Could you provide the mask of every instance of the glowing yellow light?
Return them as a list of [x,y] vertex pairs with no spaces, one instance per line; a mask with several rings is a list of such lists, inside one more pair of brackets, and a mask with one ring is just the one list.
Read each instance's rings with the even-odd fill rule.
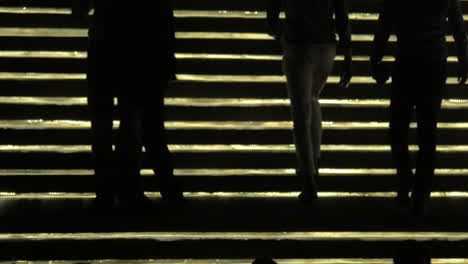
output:
[[121,232],[117,233],[43,233],[31,234],[27,233],[7,234],[0,234],[0,239],[5,241],[28,240],[33,240],[37,241],[46,240],[50,241],[67,239],[68,240],[93,240],[97,239],[101,240],[130,239],[144,239],[162,241],[197,240],[197,241],[218,239],[223,240],[249,240],[253,239],[262,240],[290,240],[313,241],[340,241],[345,240],[376,241],[401,241],[410,239],[422,241],[435,239],[447,241],[462,241],[468,239],[468,233],[458,232],[262,232],[260,233],[252,232],[157,232]]

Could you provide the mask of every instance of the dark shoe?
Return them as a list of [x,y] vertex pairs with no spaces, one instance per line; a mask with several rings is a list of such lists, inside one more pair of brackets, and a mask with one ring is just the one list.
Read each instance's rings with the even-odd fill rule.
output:
[[310,192],[304,191],[300,193],[298,197],[299,201],[304,204],[308,204],[313,202],[317,200],[318,198],[318,196],[316,192]]
[[414,175],[411,170],[407,175],[403,176],[400,175],[400,181],[399,190],[398,190],[396,199],[398,203],[404,205],[404,204],[408,204],[410,200],[409,195],[413,188],[414,184]]
[[179,191],[161,191],[161,194],[163,201],[169,204],[177,207],[184,206],[188,203],[188,200],[184,197],[183,192]]
[[413,202],[413,213],[417,216],[424,216],[427,212],[427,205],[430,199],[430,192],[413,192],[412,196]]
[[307,186],[309,187],[304,188],[304,190],[302,191],[298,197],[298,198],[300,202],[305,204],[309,204],[317,200],[318,198],[317,191],[311,186]]
[[138,210],[142,210],[151,209],[155,206],[154,205],[153,201],[145,195],[143,194],[140,194],[136,195],[130,195],[120,196],[119,199],[119,204],[123,209]]
[[272,258],[268,257],[263,257],[255,259],[253,263],[251,264],[277,264]]
[[115,198],[112,196],[107,196],[103,197],[96,197],[88,207],[88,211],[93,214],[107,214],[111,212],[115,209],[116,204],[115,202]]

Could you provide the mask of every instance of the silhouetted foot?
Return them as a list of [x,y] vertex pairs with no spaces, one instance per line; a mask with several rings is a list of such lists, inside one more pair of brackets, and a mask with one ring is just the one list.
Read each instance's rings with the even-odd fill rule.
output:
[[424,192],[413,192],[412,199],[413,197],[413,213],[417,216],[424,216],[427,212],[427,205],[429,201],[430,197],[430,193]]
[[276,264],[276,262],[270,257],[263,257],[255,259],[253,263],[251,264]]
[[317,200],[318,198],[317,192],[314,190],[303,190],[298,197],[299,201],[304,204],[308,204],[313,202]]
[[402,190],[400,189],[397,194],[396,199],[397,203],[400,205],[405,205],[409,204],[410,201],[409,190]]
[[413,188],[414,182],[414,175],[410,170],[407,175],[403,176],[400,176],[400,184],[399,189],[397,193],[396,199],[399,204],[404,205],[408,204],[410,200],[410,199],[409,195]]
[[123,209],[136,210],[144,210],[153,209],[154,205],[153,201],[145,195],[143,194],[137,194],[139,195],[123,196],[119,197],[119,204]]
[[162,191],[161,194],[163,201],[171,205],[178,207],[184,206],[188,204],[188,200],[184,197],[183,192],[179,191],[173,191],[165,192],[167,191]]
[[93,214],[107,214],[111,212],[115,209],[115,198],[112,196],[105,196],[103,197],[99,197],[95,198],[89,206],[88,211]]

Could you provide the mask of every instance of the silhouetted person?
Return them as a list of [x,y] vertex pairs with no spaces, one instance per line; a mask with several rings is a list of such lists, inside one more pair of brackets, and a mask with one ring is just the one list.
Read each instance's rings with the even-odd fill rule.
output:
[[[176,203],[185,201],[173,175],[174,166],[171,154],[168,149],[164,125],[164,94],[170,81],[175,75],[175,61],[174,54],[175,44],[173,11],[170,0],[145,0],[137,1],[115,0],[96,0],[75,2],[76,16],[85,16],[93,3],[95,11],[91,21],[89,33],[88,66],[88,102],[91,114],[93,141],[94,166],[97,185],[95,204],[99,207],[107,207],[113,205],[116,197],[123,204],[134,206],[149,204],[149,200],[143,193],[140,172],[142,145],[144,145],[151,164],[160,181],[161,193],[164,199]],[[118,108],[120,123],[116,152],[112,148],[112,132],[114,96],[118,96]]]
[[[296,174],[303,179],[303,189],[299,199],[304,202],[312,201],[317,198],[317,190],[316,177],[318,176],[320,155],[320,147],[322,139],[322,115],[319,102],[319,97],[333,66],[337,46],[335,34],[339,34],[338,47],[344,51],[345,59],[340,86],[345,87],[349,85],[351,77],[351,37],[348,16],[347,0],[270,0],[267,15],[267,20],[269,27],[269,34],[282,41],[283,47],[283,69],[287,79],[288,92],[291,103],[291,109],[294,126],[294,137],[298,166]],[[287,15],[284,25],[280,25],[279,14],[283,9]]]
[[401,243],[397,249],[394,256],[393,261],[394,264],[431,264],[431,259],[428,248],[422,242],[418,242],[413,240],[409,240]]
[[[407,202],[409,191],[413,189],[412,197],[415,201],[415,209],[422,210],[430,195],[435,167],[436,136],[437,120],[443,94],[445,90],[447,73],[446,68],[447,49],[445,40],[447,19],[456,42],[460,67],[459,74],[460,85],[465,83],[467,74],[467,39],[463,23],[462,11],[458,0],[433,0],[429,1],[417,0],[385,0],[380,15],[371,58],[372,74],[379,84],[384,84],[390,74],[385,68],[382,63],[385,47],[391,33],[395,32],[398,39],[397,43],[396,60],[393,72],[390,112],[391,110],[390,129],[392,155],[400,182],[397,199],[401,202]],[[418,126],[417,130],[419,150],[416,166],[416,176],[413,176],[408,147],[408,131],[412,113],[415,108]]]

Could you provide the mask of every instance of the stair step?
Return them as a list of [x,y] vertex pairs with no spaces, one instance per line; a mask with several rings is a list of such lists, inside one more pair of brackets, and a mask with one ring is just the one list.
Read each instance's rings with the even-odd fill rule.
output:
[[[0,259],[8,260],[12,259],[44,260],[55,259],[71,260],[82,259],[143,259],[147,258],[166,259],[192,258],[197,259],[230,258],[242,259],[268,255],[278,258],[391,258],[394,248],[407,239],[426,241],[434,258],[466,258],[468,237],[466,230],[467,205],[466,198],[434,198],[430,201],[428,213],[422,222],[420,218],[412,216],[409,207],[398,208],[392,198],[360,197],[322,198],[313,206],[300,205],[294,196],[274,198],[265,196],[256,198],[236,197],[193,197],[189,195],[190,205],[177,211],[161,203],[159,199],[155,199],[156,210],[152,212],[127,214],[118,213],[97,217],[88,213],[86,208],[91,199],[50,199],[39,198],[2,200],[2,218],[9,224],[0,226],[0,247],[9,249],[0,251]],[[41,216],[39,221],[31,221],[31,217]]]
[[[265,33],[248,33],[226,32],[177,32],[177,52],[186,53],[252,54],[281,54],[281,49],[280,44],[274,40]],[[38,29],[28,28],[6,28],[0,31],[0,50],[32,50],[55,51],[59,50],[64,51],[85,51],[88,44],[86,29],[73,29],[67,28],[59,29],[55,29],[42,28]],[[373,35],[369,34],[354,34],[353,53],[356,55],[368,56],[372,43]],[[456,56],[456,50],[452,38],[449,38],[449,56]],[[396,49],[394,39],[388,45],[388,54],[394,54]]]
[[[205,130],[207,129],[193,130],[172,129],[167,131],[169,144],[228,144],[254,144],[258,145],[293,144],[292,131],[287,129],[281,130],[231,130],[227,129],[223,130]],[[82,145],[91,144],[92,141],[90,131],[83,129],[79,130],[67,129],[44,129],[36,130],[27,128],[23,130],[11,129],[2,129],[2,136],[0,139],[0,145],[16,144],[21,145],[32,145],[36,144],[41,145]],[[390,145],[389,130],[381,129],[368,130],[360,129],[337,130],[324,129],[323,144],[328,145],[341,145],[345,144],[366,145]],[[438,144],[443,145],[468,145],[468,128],[466,129],[442,129],[438,131]],[[416,133],[412,128],[410,135],[410,144],[417,144]],[[116,141],[116,132],[114,135]]]
[[[183,190],[189,192],[223,192],[227,193],[246,192],[298,192],[301,188],[301,180],[292,174],[276,175],[238,175],[233,173],[229,175],[218,175],[200,174],[180,175],[176,169],[176,176],[181,183]],[[9,193],[41,193],[45,192],[72,193],[80,193],[85,192],[92,193],[95,189],[95,181],[92,170],[88,169],[85,174],[68,174],[68,170],[58,173],[49,174],[43,173],[36,175],[30,172],[20,173],[3,173],[0,181],[0,192]],[[373,194],[378,195],[393,195],[398,188],[398,178],[393,174],[358,174],[350,175],[344,174],[325,174],[318,177],[319,189],[325,195],[338,195],[342,193],[353,193],[364,196]],[[455,192],[459,195],[464,196],[464,194],[460,194],[468,191],[468,174],[456,174],[460,170],[452,169],[444,170],[454,174],[448,174],[437,173],[434,179],[434,191],[443,193],[442,196],[447,193],[451,197],[450,193]],[[143,177],[143,183],[146,191],[160,191],[159,178],[147,172]],[[324,170],[334,170],[330,168]]]
[[[248,60],[196,59],[179,59],[177,63],[178,67],[177,72],[181,74],[226,75],[282,75],[282,70],[281,61],[253,60]],[[54,73],[82,73],[86,72],[86,61],[83,59],[69,58],[71,59],[55,58],[48,59],[42,58],[0,58],[0,64],[5,65],[4,72],[31,72]],[[353,63],[353,74],[356,76],[369,76],[370,72],[370,65],[369,61],[358,61]],[[452,77],[457,76],[458,64],[454,61],[450,61],[448,68],[448,76]],[[332,76],[339,76],[342,66],[342,62],[338,61],[332,72]]]
[[[180,80],[172,83],[167,95],[168,97],[221,98],[280,98],[284,99],[287,98],[287,92],[285,87],[285,83],[268,83],[215,81],[209,82]],[[0,80],[0,84],[2,87],[2,96],[55,96],[59,97],[78,96],[83,97],[87,95],[87,87],[86,81],[81,79],[75,80],[52,79],[40,80],[24,79]],[[376,89],[375,83],[352,83],[350,89],[341,89],[337,87],[336,83],[331,83],[327,84],[322,94],[322,98],[353,99],[378,99],[389,98],[390,91],[388,85],[380,89]],[[451,81],[447,84],[447,97],[463,99],[468,97],[466,92]]]
[[[264,153],[252,151],[236,152],[200,151],[202,152],[178,152],[174,153],[175,162],[177,168],[192,168],[196,169],[213,168],[225,169],[236,168],[252,169],[257,168],[273,169],[288,168],[294,168],[296,165],[296,155],[292,152]],[[61,149],[57,148],[57,151],[44,151],[40,150],[32,152],[11,151],[7,152],[0,152],[0,158],[2,161],[4,169],[91,169],[91,152],[67,152],[65,148]],[[324,160],[321,167],[328,168],[392,168],[392,164],[390,152],[348,151],[344,152],[330,151],[323,151]],[[461,169],[466,167],[466,161],[468,158],[468,152],[439,152],[437,155],[437,167],[442,168]],[[149,161],[145,159],[143,165],[145,168],[150,166]],[[413,159],[416,157],[413,152]]]

